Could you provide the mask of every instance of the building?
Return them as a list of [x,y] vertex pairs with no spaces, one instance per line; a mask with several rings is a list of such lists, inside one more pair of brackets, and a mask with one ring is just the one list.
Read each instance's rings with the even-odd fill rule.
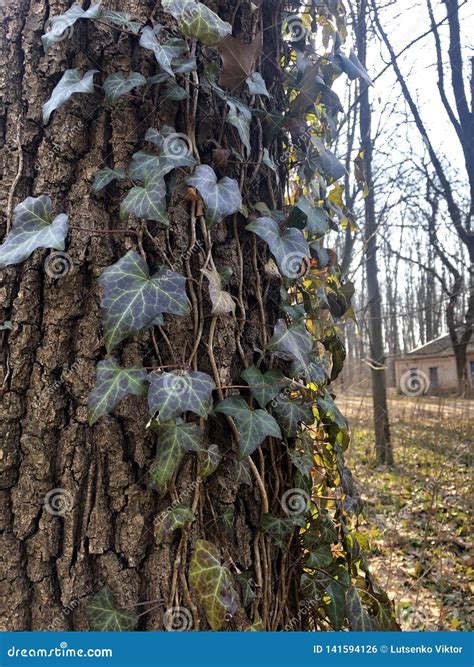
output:
[[[407,395],[433,394],[456,391],[458,387],[458,383],[455,357],[449,335],[444,335],[412,350],[408,353],[394,359],[395,380],[398,391]],[[474,342],[472,338],[467,350],[467,366],[469,382],[472,390],[474,387]]]

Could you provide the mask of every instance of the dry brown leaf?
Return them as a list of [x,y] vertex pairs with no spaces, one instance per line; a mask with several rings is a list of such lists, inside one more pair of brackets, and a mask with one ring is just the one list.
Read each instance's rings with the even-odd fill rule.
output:
[[231,36],[226,37],[218,46],[223,65],[223,69],[219,79],[219,85],[226,88],[233,90],[240,88],[253,71],[262,50],[263,42],[263,37],[260,31],[251,43],[247,44],[240,40]]

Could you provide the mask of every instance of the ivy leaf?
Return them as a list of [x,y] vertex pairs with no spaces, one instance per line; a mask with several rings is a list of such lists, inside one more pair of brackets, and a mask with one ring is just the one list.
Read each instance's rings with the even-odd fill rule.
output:
[[60,80],[53,90],[50,98],[43,106],[43,122],[47,124],[53,111],[65,104],[74,93],[93,93],[94,89],[93,76],[99,70],[89,70],[82,78],[80,72],[76,69],[67,69],[64,73]]
[[89,19],[98,18],[101,13],[100,3],[91,5],[89,9],[85,11],[77,4],[73,5],[64,13],[51,18],[48,23],[48,30],[41,38],[46,53],[53,44],[63,40],[67,35],[69,29],[72,28],[78,19]]
[[215,413],[221,413],[230,416],[235,420],[240,437],[240,458],[244,458],[252,454],[259,445],[264,441],[267,436],[272,436],[281,439],[282,435],[277,422],[269,413],[264,410],[251,410],[245,400],[240,396],[231,396],[218,404],[214,410]]
[[202,436],[202,431],[198,424],[190,423],[185,423],[182,419],[159,424],[153,421],[151,427],[157,435],[158,442],[156,458],[150,469],[150,477],[152,482],[152,486],[162,495],[166,493],[170,482],[178,469],[184,455],[185,451],[194,451],[199,449]]
[[100,191],[113,181],[116,180],[121,180],[125,178],[125,171],[121,168],[117,169],[113,169],[109,167],[104,168],[99,170],[95,173],[94,181],[92,187],[92,191],[96,192]]
[[317,155],[311,157],[311,161],[322,171],[328,176],[335,180],[335,181],[343,177],[347,173],[344,167],[333,153],[327,149],[322,139],[312,139],[313,144],[317,150]]
[[301,400],[291,398],[287,396],[282,396],[275,402],[274,409],[278,422],[287,436],[292,437],[296,436],[298,432],[300,423],[307,425],[311,425],[314,420],[311,404],[305,403]]
[[357,78],[361,78],[366,82],[368,86],[374,86],[373,82],[367,72],[367,71],[358,58],[352,48],[348,58],[342,51],[338,50],[335,55],[334,58],[335,63],[339,66],[342,71],[345,72],[350,80],[354,80]]
[[180,101],[189,98],[189,95],[184,88],[176,84],[170,84],[172,83],[166,85],[164,94],[164,98],[169,100],[176,101]]
[[337,581],[333,580],[327,585],[326,592],[330,599],[325,604],[328,617],[334,630],[340,630],[342,627],[346,612],[345,595],[346,588]]
[[189,307],[185,289],[186,278],[162,266],[151,278],[145,261],[135,250],[130,250],[127,254],[111,266],[105,269],[101,275],[100,282],[105,291],[102,301],[104,327],[106,335],[106,348],[108,352],[122,340],[151,324],[160,313],[168,313],[178,315],[187,315]]
[[349,622],[350,630],[356,632],[368,632],[376,630],[376,626],[375,619],[372,618],[364,608],[358,590],[352,586],[346,591],[346,609],[347,617]]
[[180,503],[171,508],[166,514],[163,520],[159,523],[157,531],[157,539],[159,543],[161,543],[169,539],[174,531],[189,525],[194,522],[195,517],[191,508],[190,507]]
[[291,376],[294,378],[304,378],[306,382],[315,384],[318,386],[324,385],[328,378],[326,370],[320,358],[318,358],[314,355],[311,355],[310,363],[304,364],[297,362],[292,363]]
[[128,12],[124,12],[112,10],[102,10],[100,17],[100,20],[110,24],[130,30],[133,33],[137,35],[142,27],[140,23],[132,20],[131,16]]
[[157,36],[161,31],[163,27],[159,24],[153,28],[145,26],[142,31],[139,43],[143,48],[153,51],[157,62],[163,70],[171,76],[174,77],[172,61],[180,56],[184,53],[188,51],[185,40],[172,39],[163,44],[159,43]]
[[240,210],[242,206],[242,201],[238,183],[236,180],[225,177],[218,181],[214,170],[208,165],[198,165],[191,176],[187,178],[186,183],[198,190],[204,202],[206,219],[207,223],[211,227],[223,220],[226,217]]
[[246,226],[247,230],[252,231],[265,241],[268,245],[277,262],[280,272],[287,278],[294,279],[302,277],[305,272],[305,258],[310,257],[310,249],[306,240],[303,234],[300,230],[294,228],[282,230],[276,221],[267,217],[261,217]]
[[147,392],[147,386],[145,381],[147,376],[146,370],[141,367],[136,367],[122,368],[115,359],[107,359],[99,362],[97,366],[97,374],[96,383],[88,398],[89,425],[91,426],[102,416],[111,412],[121,399],[130,394],[137,396],[145,396]]
[[207,449],[200,452],[200,459],[198,469],[198,477],[204,479],[210,476],[217,468],[222,458],[222,456],[217,445],[212,443]]
[[303,366],[307,366],[311,360],[310,356],[313,346],[313,340],[311,335],[307,329],[304,321],[299,321],[288,326],[284,319],[279,319],[275,325],[273,335],[266,348],[283,360],[297,361]]
[[226,117],[226,121],[237,129],[239,136],[247,151],[249,154],[251,152],[250,137],[250,133],[251,113],[245,105],[240,104],[238,105],[227,99],[227,102],[229,109],[228,113]]
[[288,226],[293,227],[297,227],[301,229],[305,227],[310,234],[315,235],[319,238],[325,235],[329,229],[329,220],[324,210],[318,207],[312,206],[307,197],[302,196],[295,204],[290,211],[287,222]]
[[239,607],[238,595],[234,587],[233,578],[227,568],[221,564],[219,550],[212,544],[204,540],[197,540],[189,571],[189,583],[196,593],[200,603],[204,607],[210,627],[214,630],[219,630],[228,618],[236,613]]
[[245,80],[246,81],[250,94],[255,95],[263,95],[269,98],[272,98],[266,87],[265,81],[259,72],[255,72]]
[[282,519],[269,514],[264,514],[261,521],[261,527],[263,531],[267,532],[278,547],[284,551],[287,551],[288,547],[288,538],[294,530],[295,526],[291,519]]
[[288,455],[291,462],[304,477],[309,477],[314,466],[313,455],[313,450],[314,446],[313,439],[310,434],[306,432],[302,432],[300,435],[298,440],[294,449],[288,449]]
[[278,169],[275,163],[270,156],[268,148],[264,147],[263,152],[262,162],[274,172],[276,176],[277,183],[281,182],[280,181]]
[[240,375],[250,387],[253,396],[262,408],[263,408],[282,391],[282,380],[284,376],[281,370],[277,369],[272,369],[263,374],[259,369],[254,366],[250,366]]
[[128,77],[124,77],[123,73],[120,72],[111,74],[105,80],[103,85],[107,101],[114,102],[120,97],[130,92],[134,88],[146,85],[146,78],[138,72],[132,72]]
[[159,173],[146,179],[143,186],[136,186],[131,188],[124,200],[121,202],[120,211],[121,220],[125,218],[129,215],[134,215],[139,218],[156,221],[169,226],[166,204],[166,184],[163,178]]
[[133,630],[136,626],[138,622],[138,616],[132,611],[128,609],[122,609],[117,606],[115,598],[110,588],[106,586],[89,600],[85,608],[86,617],[91,631],[107,632],[112,631],[121,632]]
[[161,175],[165,175],[174,168],[183,167],[192,167],[196,164],[196,160],[193,156],[190,149],[187,135],[180,133],[176,133],[173,127],[169,126],[164,126],[160,133],[154,128],[149,128],[145,135],[145,140],[152,142],[160,150],[159,161],[157,167]]
[[320,544],[311,550],[307,555],[305,559],[304,566],[312,569],[316,569],[327,568],[333,564],[333,558],[331,550],[329,544]]
[[325,417],[332,421],[340,430],[347,430],[348,426],[347,421],[335,403],[329,392],[325,391],[323,396],[318,397],[317,402],[322,417]]
[[209,294],[212,304],[212,314],[217,316],[231,313],[235,314],[235,303],[231,295],[222,288],[221,279],[220,274],[215,270],[201,269],[201,273],[209,280]]
[[26,259],[38,248],[51,248],[57,250],[64,250],[66,237],[68,229],[68,215],[60,214],[51,220],[52,201],[46,194],[38,197],[28,197],[14,208],[14,221],[11,230],[0,247],[0,270],[10,265],[18,264]]
[[193,412],[206,419],[212,407],[212,392],[215,388],[214,382],[208,374],[197,371],[185,372],[177,371],[161,373],[153,372],[148,377],[150,384],[148,396],[149,409],[152,416],[158,415],[160,422],[165,422],[187,411]]
[[230,24],[220,19],[219,16],[202,3],[195,0],[162,0],[162,6],[163,10],[171,14],[177,19],[179,27],[182,33],[189,37],[195,37],[207,46],[215,46],[221,42],[224,38],[232,32],[232,28]]

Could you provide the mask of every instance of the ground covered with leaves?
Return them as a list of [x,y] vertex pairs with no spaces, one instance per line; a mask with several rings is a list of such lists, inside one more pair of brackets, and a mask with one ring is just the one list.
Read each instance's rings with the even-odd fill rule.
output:
[[350,420],[352,440],[347,462],[355,476],[365,506],[359,527],[361,543],[366,543],[371,568],[396,605],[397,615],[403,630],[453,630],[466,631],[472,629],[473,611],[473,569],[470,521],[472,506],[472,456],[474,401],[444,397],[418,398],[394,397],[390,399],[390,421],[396,463],[392,469],[378,466],[374,459],[374,436],[370,398],[338,396],[338,405]]

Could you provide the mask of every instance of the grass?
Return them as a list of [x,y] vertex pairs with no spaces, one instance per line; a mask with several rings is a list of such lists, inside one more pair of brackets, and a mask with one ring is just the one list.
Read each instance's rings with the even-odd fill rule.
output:
[[364,515],[360,531],[369,541],[369,560],[372,569],[395,603],[400,623],[403,630],[471,630],[474,607],[472,601],[474,592],[470,513],[472,499],[471,458],[473,401],[443,398],[392,398],[389,403],[392,439],[395,459],[394,468],[379,466],[375,463],[371,403],[369,398],[352,397],[338,397],[338,405],[350,420],[352,441],[347,458],[365,504]]

